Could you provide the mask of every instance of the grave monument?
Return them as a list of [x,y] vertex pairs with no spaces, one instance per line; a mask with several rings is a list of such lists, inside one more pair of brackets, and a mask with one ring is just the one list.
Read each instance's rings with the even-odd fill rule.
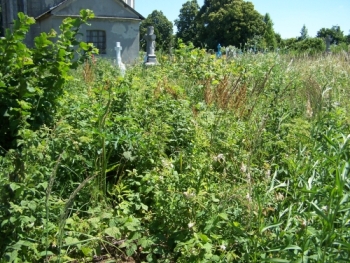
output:
[[147,44],[146,53],[147,51],[145,62],[144,64],[147,66],[152,65],[157,65],[159,64],[156,58],[155,51],[156,41],[155,43],[156,36],[154,33],[154,28],[153,26],[149,26],[147,30],[147,34],[145,34],[144,39],[146,40]]
[[115,46],[116,54],[116,63],[118,67],[120,70],[122,76],[126,75],[125,74],[126,68],[124,64],[122,62],[121,52],[122,48],[120,44],[120,42],[116,42],[116,48]]
[[332,39],[328,34],[326,38],[325,37],[326,47],[326,52],[329,53],[331,52],[330,46]]
[[221,58],[222,55],[221,48],[220,42],[217,47],[218,50],[216,54],[217,58]]

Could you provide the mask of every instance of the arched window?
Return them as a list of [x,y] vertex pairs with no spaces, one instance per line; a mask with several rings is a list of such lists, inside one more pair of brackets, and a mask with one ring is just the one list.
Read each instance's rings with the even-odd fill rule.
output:
[[92,43],[95,47],[99,49],[99,54],[106,54],[106,32],[103,30],[87,30],[86,35],[86,42],[88,43]]

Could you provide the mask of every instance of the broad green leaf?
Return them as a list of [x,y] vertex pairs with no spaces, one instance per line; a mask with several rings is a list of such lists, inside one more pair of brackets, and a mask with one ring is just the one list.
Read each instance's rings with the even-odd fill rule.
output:
[[73,218],[69,217],[71,218],[66,219],[66,225],[70,225],[75,223],[73,222],[75,222]]
[[72,237],[68,237],[64,239],[66,240],[65,241],[66,245],[74,245],[80,243],[80,241],[76,238]]
[[220,200],[215,197],[215,194],[213,194],[211,195],[212,201],[216,203],[220,201]]
[[204,249],[208,252],[210,252],[211,251],[213,246],[212,245],[211,243],[206,243],[201,247]]
[[115,227],[110,227],[106,229],[105,228],[104,233],[116,239],[120,239],[121,238],[121,234],[119,228]]
[[48,182],[47,181],[40,183],[37,185],[43,187],[44,190],[46,190],[48,185]]
[[225,213],[219,213],[218,216],[223,219],[227,221],[229,220],[228,217],[229,216]]
[[18,257],[17,259],[18,255],[18,250],[14,250],[11,252],[6,253],[6,257],[7,256],[9,260],[8,262],[18,262]]
[[81,243],[85,242],[83,241],[78,241],[80,240],[75,237],[67,237],[63,240],[66,242],[65,246],[72,246],[76,245],[80,250],[81,247]]
[[85,42],[80,42],[79,47],[80,45],[80,49],[81,48],[85,51],[89,50],[91,47],[91,45]]
[[31,86],[27,85],[27,89],[30,93],[34,93],[35,92],[35,88],[34,88]]
[[142,203],[141,202],[141,206],[143,210],[148,211],[148,206]]
[[37,203],[35,201],[31,201],[28,203],[28,207],[33,211],[35,211],[37,206]]
[[102,219],[109,219],[113,217],[113,214],[112,213],[104,212],[101,216]]
[[136,244],[133,244],[133,243],[128,246],[130,247],[127,247],[126,252],[126,253],[128,256],[132,256],[135,252],[137,248]]
[[23,64],[26,65],[33,65],[34,64],[33,59],[29,57],[25,57],[24,59],[23,57]]
[[84,255],[84,256],[88,257],[92,255],[93,254],[93,250],[92,249],[88,247],[83,246],[82,245],[81,250]]
[[15,183],[11,183],[10,186],[11,190],[14,191],[20,188],[21,186],[20,185]]
[[144,237],[142,238],[138,241],[138,243],[139,245],[144,248],[148,248],[152,246],[154,243],[153,241],[148,238]]
[[309,227],[311,226],[307,227],[307,234],[313,236],[315,236],[317,233],[316,229],[313,227]]
[[198,233],[197,236],[204,242],[210,242],[210,240],[207,235],[206,235],[202,233]]
[[17,100],[18,104],[20,105],[23,110],[30,110],[32,107],[33,106],[29,103],[23,100]]
[[220,261],[220,257],[217,255],[212,255],[210,259],[212,263],[213,262],[217,262]]

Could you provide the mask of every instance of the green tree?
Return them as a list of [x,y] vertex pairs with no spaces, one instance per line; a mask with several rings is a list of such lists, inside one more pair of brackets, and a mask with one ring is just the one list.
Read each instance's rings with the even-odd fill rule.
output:
[[248,40],[245,44],[245,48],[247,49],[251,49],[255,51],[261,51],[266,49],[266,42],[263,36],[259,35],[256,35],[252,38],[248,39]]
[[338,44],[346,41],[345,40],[345,39],[343,31],[341,31],[340,26],[334,26],[331,28],[321,28],[317,33],[317,37],[322,38],[326,38],[328,34],[331,38],[331,44]]
[[145,51],[146,47],[146,42],[144,39],[144,37],[147,32],[147,28],[150,26],[154,26],[154,32],[156,36],[156,49],[161,50],[168,51],[173,45],[173,26],[172,22],[168,20],[162,11],[155,10],[141,23],[140,30],[140,42],[141,46]]
[[177,32],[176,36],[181,39],[185,42],[191,42],[195,44],[196,45],[197,44],[198,34],[198,27],[197,16],[200,8],[197,2],[197,0],[190,0],[183,4],[181,9],[180,10],[179,18],[175,20],[175,24],[177,28]]
[[198,18],[201,25],[199,29],[200,39],[201,42],[211,48],[216,48],[217,44],[219,43],[224,46],[233,45],[238,46],[243,45],[250,39],[257,35],[263,35],[266,27],[263,20],[263,16],[254,9],[254,5],[250,2],[246,2],[242,0],[205,0],[198,14]]
[[277,47],[277,43],[275,33],[273,29],[273,23],[268,13],[266,13],[264,17],[264,22],[266,26],[266,28],[264,34],[264,38],[266,45],[267,48],[270,49],[274,49]]
[[316,53],[323,52],[325,49],[325,44],[323,40],[319,38],[307,38],[305,39],[297,42],[292,48],[300,53],[306,52],[311,53]]
[[275,33],[276,43],[277,41],[277,46],[281,46],[280,45],[282,41],[282,38],[280,34],[279,33]]
[[3,36],[3,32],[2,19],[2,7],[0,2],[0,36]]
[[325,51],[325,45],[324,41],[320,38],[312,38],[310,37],[303,40],[298,39],[300,38],[295,38],[283,39],[280,45],[280,47],[286,50],[287,50],[299,53],[316,53]]
[[308,38],[309,38],[308,31],[305,25],[306,24],[304,24],[300,32],[300,36],[299,38],[300,40],[304,40]]
[[346,39],[347,44],[350,44],[350,32],[349,30],[349,34],[345,37]]

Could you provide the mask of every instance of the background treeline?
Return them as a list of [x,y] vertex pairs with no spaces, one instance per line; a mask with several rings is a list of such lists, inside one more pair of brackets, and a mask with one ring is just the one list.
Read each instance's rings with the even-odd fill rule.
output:
[[273,21],[268,13],[263,15],[256,11],[252,3],[241,0],[224,0],[220,1],[210,0],[205,0],[202,7],[199,6],[196,0],[190,0],[183,4],[178,17],[175,21],[177,31],[174,35],[172,24],[161,11],[154,10],[141,24],[141,46],[146,46],[142,37],[146,32],[147,26],[154,25],[157,36],[157,48],[161,50],[167,51],[172,47],[177,47],[179,38],[185,43],[191,42],[196,47],[211,49],[216,49],[219,42],[223,47],[232,46],[243,49],[251,49],[262,51],[280,49],[299,52],[317,52],[326,50],[324,38],[328,35],[331,37],[332,51],[343,50],[347,50],[350,43],[350,32],[346,36],[339,26],[333,26],[330,28],[321,28],[314,37],[308,35],[308,31],[305,25],[301,28],[300,36],[294,38],[282,39],[280,34],[273,29]]

